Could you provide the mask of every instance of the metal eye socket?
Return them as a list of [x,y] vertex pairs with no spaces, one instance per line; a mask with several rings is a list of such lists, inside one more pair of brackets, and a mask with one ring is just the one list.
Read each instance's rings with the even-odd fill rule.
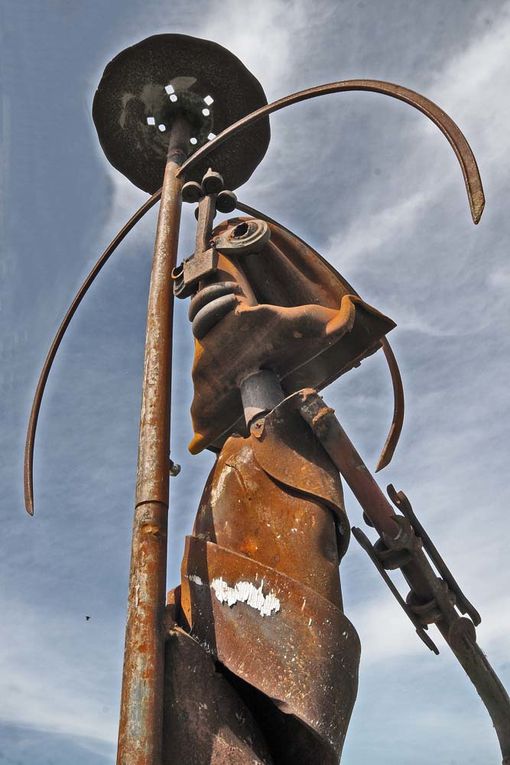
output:
[[215,245],[217,251],[228,256],[233,255],[240,255],[260,252],[269,240],[270,236],[270,230],[266,222],[256,219],[251,219],[248,221],[242,221],[235,226],[216,238]]
[[250,230],[250,225],[246,222],[242,222],[235,227],[232,233],[232,238],[240,238],[246,235]]

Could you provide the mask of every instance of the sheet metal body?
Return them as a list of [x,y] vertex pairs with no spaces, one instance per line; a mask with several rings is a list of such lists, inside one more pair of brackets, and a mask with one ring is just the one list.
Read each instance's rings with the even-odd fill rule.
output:
[[[295,411],[278,408],[257,422],[265,422],[264,433],[230,437],[223,447],[204,491],[191,537],[187,541],[183,562],[178,622],[201,646],[219,661],[232,688],[239,694],[241,706],[247,705],[268,746],[273,765],[307,764],[337,765],[356,694],[360,646],[354,629],[343,613],[338,565],[348,543],[349,530],[338,473],[315,437]],[[195,678],[197,699],[201,693],[201,678]],[[248,763],[253,760],[241,758],[232,762]],[[203,764],[210,760],[188,760]]]
[[[291,393],[307,385],[322,387],[361,362],[366,357],[381,347],[381,340],[396,324],[350,291],[341,276],[310,247],[277,225],[269,224],[270,239],[260,248],[245,238],[244,226],[263,222],[242,218],[235,218],[223,223],[214,230],[211,241],[219,252],[216,271],[200,282],[190,305],[190,316],[195,337],[195,354],[192,372],[194,387],[192,417],[195,434],[189,450],[196,453],[209,446],[220,449],[229,433],[245,432],[240,386],[244,378],[262,368],[274,371],[286,393]],[[212,289],[223,289],[223,297],[219,298]]]
[[274,765],[262,733],[253,715],[227,677],[217,669],[215,658],[204,650],[197,640],[173,624],[168,631],[165,652],[165,688],[162,765],[222,765],[242,763],[253,765]]

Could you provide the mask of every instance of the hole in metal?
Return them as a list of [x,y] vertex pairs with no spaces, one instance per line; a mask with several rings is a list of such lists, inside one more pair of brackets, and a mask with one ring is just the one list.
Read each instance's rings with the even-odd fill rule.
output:
[[146,122],[147,120],[147,124],[152,126],[155,125],[155,118],[152,116],[148,116]]
[[213,97],[209,95],[208,95],[203,99],[207,106],[210,106],[214,101]]
[[160,131],[161,132],[165,132],[166,130],[166,125],[162,124],[160,124],[159,123],[158,128]]
[[192,145],[196,145],[198,143],[198,139],[196,137],[192,137],[190,138],[190,142]]
[[249,231],[249,227],[247,223],[246,222],[242,222],[235,227],[233,231],[233,236],[237,238],[240,237],[244,236]]

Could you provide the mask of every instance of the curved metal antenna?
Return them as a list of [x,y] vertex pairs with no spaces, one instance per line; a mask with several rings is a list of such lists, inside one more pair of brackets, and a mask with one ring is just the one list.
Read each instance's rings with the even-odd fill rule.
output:
[[[445,135],[456,154],[463,173],[473,221],[477,225],[483,212],[485,201],[481,180],[475,158],[469,145],[462,132],[446,113],[430,100],[411,90],[395,84],[374,80],[346,80],[314,87],[289,95],[251,113],[227,128],[191,156],[181,167],[179,175],[184,173],[224,142],[257,121],[272,113],[302,101],[333,93],[353,91],[369,91],[388,95],[411,105],[431,119]],[[33,455],[38,417],[47,380],[54,359],[66,330],[79,305],[97,275],[123,239],[148,210],[160,199],[161,189],[153,194],[134,214],[111,242],[94,266],[78,291],[57,331],[44,362],[36,388],[27,431],[24,461],[24,476],[25,508],[31,516],[34,512],[33,477]],[[377,471],[388,464],[396,446],[402,428],[404,407],[403,388],[400,373],[388,341],[384,338],[382,345],[392,377],[394,392],[394,412],[392,425],[378,463]],[[249,214],[251,209],[259,217],[271,220],[253,208],[238,204],[238,209]]]
[[287,96],[262,107],[241,119],[224,130],[214,139],[203,146],[189,158],[181,167],[179,174],[184,174],[225,141],[259,120],[270,114],[296,103],[329,94],[352,91],[366,91],[380,93],[402,101],[414,107],[430,119],[443,133],[454,150],[461,167],[467,191],[473,222],[477,225],[484,209],[485,199],[481,179],[474,155],[465,137],[457,125],[441,108],[421,94],[396,84],[377,80],[360,79],[340,81],[313,87]]
[[37,384],[28,425],[25,445],[24,460],[24,486],[25,508],[30,515],[34,515],[33,472],[33,459],[36,429],[42,400],[47,380],[54,359],[70,322],[82,300],[95,279],[117,247],[136,224],[159,200],[161,193],[160,189],[142,205],[119,231],[102,254],[91,270],[82,284],[68,309],[58,329],[47,354]]
[[[381,341],[381,345],[390,373],[392,383],[394,407],[391,425],[379,458],[375,472],[379,471],[390,463],[398,443],[403,428],[405,405],[403,383],[397,361],[387,338],[383,337]],[[236,205],[237,209],[256,218],[262,219],[278,227],[287,232],[307,247],[309,246],[304,240],[284,225],[256,209],[238,201]],[[360,295],[341,274],[337,273],[337,275],[351,294],[358,296]],[[329,263],[318,252],[314,253],[329,267]]]

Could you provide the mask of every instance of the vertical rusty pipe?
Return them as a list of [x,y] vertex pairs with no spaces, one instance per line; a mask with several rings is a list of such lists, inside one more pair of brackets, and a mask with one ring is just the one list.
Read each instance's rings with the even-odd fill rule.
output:
[[165,600],[169,479],[170,412],[173,297],[171,274],[176,262],[181,206],[182,181],[176,174],[188,154],[189,128],[185,120],[178,120],[173,126],[170,138],[157,227],[149,293],[140,427],[135,511],[133,528],[129,592],[117,759],[117,765],[160,765],[162,728],[163,653],[162,618]]

